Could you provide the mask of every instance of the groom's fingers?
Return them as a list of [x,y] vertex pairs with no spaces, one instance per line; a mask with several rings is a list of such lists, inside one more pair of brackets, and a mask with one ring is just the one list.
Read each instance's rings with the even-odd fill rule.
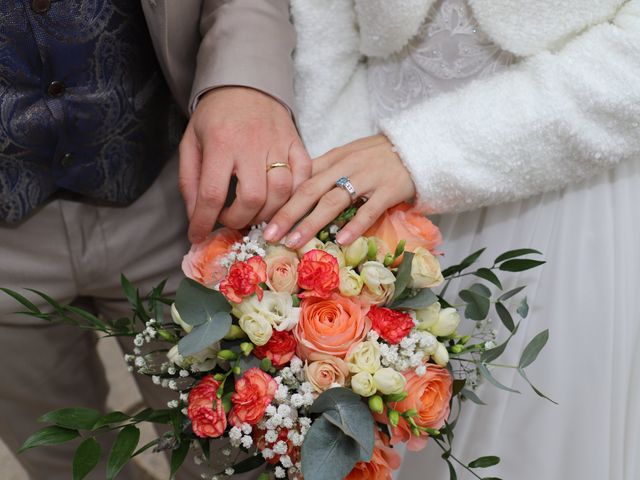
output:
[[223,211],[219,218],[220,222],[230,228],[239,229],[246,227],[262,208],[266,199],[266,162],[264,158],[266,154],[261,155],[256,152],[249,152],[245,155],[252,159],[251,161],[243,158],[236,162],[237,168],[236,174],[237,178],[236,197],[231,205]]
[[198,193],[199,181],[201,172],[202,154],[200,149],[194,132],[192,128],[188,127],[179,146],[179,187],[186,206],[187,213],[189,220],[193,215]]
[[[265,203],[263,207],[256,217],[252,220],[251,224],[259,224],[264,221],[271,219],[275,212],[287,202],[291,195],[292,191],[292,172],[287,168],[283,166],[268,169],[266,174],[267,182],[267,190]],[[282,154],[273,156],[269,155],[267,162],[267,166],[274,163],[286,163],[286,151]]]
[[220,148],[213,150],[212,146],[205,144],[203,151],[203,158],[194,212],[190,219],[189,232],[189,238],[192,243],[199,243],[204,240],[211,231],[225,202],[233,169],[233,159],[231,155]]

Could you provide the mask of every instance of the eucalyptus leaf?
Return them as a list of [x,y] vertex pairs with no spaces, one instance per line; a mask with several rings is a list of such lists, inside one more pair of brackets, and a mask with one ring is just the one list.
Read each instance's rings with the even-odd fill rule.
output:
[[486,403],[481,400],[477,395],[476,393],[471,390],[467,389],[463,389],[460,393],[465,398],[471,401],[476,404],[481,405],[486,405]]
[[487,268],[481,268],[476,271],[473,274],[478,277],[488,281],[497,287],[502,290],[503,288],[501,282],[496,274],[491,270]]
[[197,326],[213,320],[216,313],[223,312],[230,312],[231,308],[230,304],[220,292],[207,288],[191,279],[185,278],[181,282],[177,290],[175,304],[178,311],[183,321],[190,325]]
[[557,405],[558,403],[550,398],[533,385],[533,384],[528,378],[524,370],[520,368],[519,367],[518,371],[524,380],[525,379],[535,393],[539,396]]
[[547,342],[549,337],[549,330],[544,330],[534,337],[525,348],[521,356],[519,363],[519,368],[525,368],[535,361],[541,350],[543,349]]
[[178,344],[178,351],[183,356],[194,355],[224,338],[229,331],[232,321],[231,315],[228,312],[220,311],[213,314],[212,318],[204,323],[198,325],[187,335],[180,340]]
[[59,426],[72,429],[85,430],[91,430],[96,423],[101,417],[101,413],[95,410],[86,408],[65,408],[50,412],[49,412],[40,417],[38,421],[45,423],[53,423]]
[[523,256],[530,254],[537,254],[542,255],[542,253],[534,249],[526,248],[521,249],[517,249],[508,251],[500,255],[494,260],[494,264],[496,264],[506,260]]
[[101,452],[101,446],[92,436],[83,441],[76,450],[73,460],[72,469],[72,476],[73,480],[82,480],[95,468],[99,461]]
[[495,303],[495,309],[498,316],[505,327],[511,332],[513,332],[515,328],[515,325],[511,314],[506,307],[499,301]]
[[487,298],[491,298],[491,291],[484,285],[479,283],[475,283],[469,287],[469,290],[471,290]]
[[500,458],[496,456],[483,456],[469,463],[468,466],[471,468],[487,468],[496,465],[500,463]]
[[512,260],[508,260],[503,263],[498,267],[501,271],[514,272],[519,272],[529,270],[537,267],[546,263],[545,261],[536,260],[530,259],[514,259]]
[[39,430],[27,438],[27,439],[20,448],[18,452],[22,452],[31,448],[59,444],[76,439],[80,436],[77,430],[56,426],[50,426]]
[[112,447],[107,463],[107,469],[106,476],[107,480],[113,480],[125,465],[131,458],[137,446],[140,436],[140,432],[138,428],[132,425],[128,425],[120,431]]
[[302,474],[306,480],[344,479],[359,461],[368,461],[368,458],[363,458],[361,450],[357,442],[343,433],[343,431],[328,421],[326,417],[322,416],[315,420],[306,435],[302,447]]
[[527,317],[529,312],[529,307],[528,302],[526,297],[525,297],[517,308],[517,312],[523,319]]
[[495,378],[491,373],[485,364],[479,364],[478,368],[483,377],[493,385],[499,389],[515,393],[521,393],[521,392],[512,388],[508,387],[501,383],[497,380]]
[[411,268],[412,262],[414,255],[412,252],[405,252],[402,261],[399,266],[396,276],[394,298],[393,296],[392,302],[396,301],[405,291],[409,284],[411,280]]
[[412,310],[424,309],[437,302],[438,299],[431,289],[425,288],[420,290],[419,290],[417,294],[413,296],[405,298],[398,302],[394,303],[391,307],[397,309],[414,309]]
[[487,317],[490,307],[490,300],[486,297],[472,290],[462,290],[459,294],[460,298],[467,303],[465,311],[465,316],[470,319],[478,321],[483,320]]

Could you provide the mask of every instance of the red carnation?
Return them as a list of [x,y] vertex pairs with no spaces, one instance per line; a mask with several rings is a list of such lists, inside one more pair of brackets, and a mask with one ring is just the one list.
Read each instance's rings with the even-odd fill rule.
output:
[[235,383],[235,391],[232,395],[231,399],[233,406],[229,414],[229,421],[232,425],[240,427],[244,422],[253,425],[257,424],[263,417],[267,407],[274,398],[277,387],[276,381],[269,375],[258,368],[254,367],[246,371],[242,377]]
[[259,284],[265,282],[267,278],[266,271],[266,264],[262,258],[258,256],[254,256],[245,262],[237,262],[232,265],[226,278],[220,284],[220,290],[230,302],[241,303],[243,298],[255,293],[261,301],[263,295],[263,291]]
[[315,249],[306,253],[301,259],[298,269],[298,286],[305,291],[299,294],[299,297],[310,297],[329,298],[331,294],[339,285],[339,265],[337,260],[334,256],[324,251]]
[[383,307],[374,307],[369,310],[367,317],[372,321],[372,329],[378,333],[384,340],[391,344],[397,344],[408,335],[414,326],[413,319],[409,314]]
[[269,358],[273,366],[278,367],[282,367],[290,361],[295,352],[297,343],[292,333],[285,331],[282,332],[274,330],[273,334],[269,340],[265,345],[254,348],[253,352],[256,357],[260,359]]
[[217,397],[217,393],[220,386],[220,382],[216,381],[212,375],[208,375],[201,380],[191,391],[188,398],[188,409],[187,413],[192,423],[192,429],[196,435],[202,438],[216,438],[221,436],[225,431],[227,424],[227,420],[222,401]]

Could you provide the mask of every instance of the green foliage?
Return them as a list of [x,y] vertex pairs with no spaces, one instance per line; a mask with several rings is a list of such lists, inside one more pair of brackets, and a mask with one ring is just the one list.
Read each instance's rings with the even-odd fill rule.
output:
[[39,430],[27,438],[19,450],[21,452],[36,447],[54,445],[64,443],[75,439],[79,437],[79,433],[77,430],[56,426],[48,426]]
[[[212,321],[215,315],[220,312],[230,312],[231,307],[227,300],[220,292],[207,288],[191,279],[185,278],[181,282],[176,293],[176,307],[183,321],[190,325],[197,326]],[[228,333],[228,329],[224,333]]]
[[194,327],[192,331],[181,339],[178,344],[178,349],[181,355],[186,356],[195,354],[223,339],[230,329],[232,322],[232,318],[229,313],[222,311],[214,314],[211,319]]
[[131,458],[138,444],[140,433],[139,429],[131,424],[123,428],[119,433],[112,447],[107,464],[107,480],[113,480],[125,465]]
[[546,344],[548,340],[549,336],[549,330],[544,330],[534,337],[525,348],[521,356],[519,363],[519,368],[523,369],[533,363],[539,354]]
[[111,426],[117,424],[127,421],[131,418],[130,416],[118,411],[114,411],[116,412],[111,412],[103,416],[96,421],[91,430],[96,430],[103,427],[107,426]]
[[392,304],[390,308],[399,309],[412,309],[414,310],[423,309],[435,303],[438,299],[431,289],[426,288],[418,291],[415,295],[407,297]]
[[478,277],[488,281],[497,287],[501,290],[503,289],[502,284],[497,275],[491,270],[487,268],[481,268],[477,270],[472,274]]
[[501,264],[498,268],[502,271],[513,272],[519,272],[524,271],[535,268],[547,262],[543,261],[528,259],[514,259],[512,260],[508,260]]
[[534,249],[526,248],[521,249],[517,249],[508,251],[500,255],[494,260],[494,264],[497,264],[503,261],[531,254],[537,254],[542,255],[542,253]]
[[469,319],[479,321],[483,320],[487,317],[490,307],[490,299],[477,291],[477,290],[468,289],[460,291],[459,295],[462,300],[467,303],[465,310],[465,316]]
[[471,468],[487,468],[496,465],[500,463],[500,458],[496,456],[483,456],[469,463],[468,466]]
[[72,471],[72,476],[73,480],[82,480],[95,468],[99,461],[101,453],[101,446],[92,436],[83,441],[76,450],[73,460]]
[[172,450],[170,462],[170,478],[174,479],[179,469],[182,465],[189,451],[190,446],[190,442],[186,439],[182,439],[177,448]]
[[100,411],[84,408],[66,408],[47,413],[40,417],[38,421],[44,423],[52,423],[58,426],[71,429],[84,430],[91,430],[101,417]]
[[396,275],[395,290],[393,298],[392,303],[399,299],[405,292],[411,280],[411,266],[414,255],[412,252],[405,252],[402,260],[400,264]]

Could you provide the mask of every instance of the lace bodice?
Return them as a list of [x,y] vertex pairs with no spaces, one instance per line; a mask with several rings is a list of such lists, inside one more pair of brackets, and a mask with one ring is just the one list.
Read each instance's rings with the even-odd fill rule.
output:
[[470,9],[465,0],[440,0],[434,4],[418,34],[399,52],[384,59],[369,58],[368,82],[376,118],[381,119],[408,108],[430,97],[461,87],[476,78],[486,76],[502,69],[516,60],[513,55],[502,50],[480,31]]

